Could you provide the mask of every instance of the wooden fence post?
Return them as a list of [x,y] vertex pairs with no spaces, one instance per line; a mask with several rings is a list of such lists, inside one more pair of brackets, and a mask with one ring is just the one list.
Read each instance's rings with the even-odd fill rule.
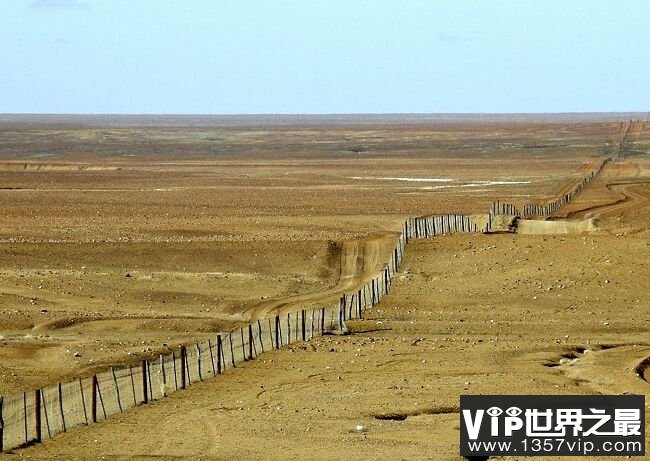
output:
[[[182,389],[186,389],[187,384],[186,379],[187,359],[186,348],[183,344],[183,346],[181,346],[180,354],[181,362],[181,387]],[[145,381],[144,380],[146,386],[146,379]]]
[[262,331],[261,320],[258,319],[257,324],[258,322],[258,327],[260,340],[261,352],[263,353],[265,352],[264,347],[264,343]]
[[236,367],[235,356],[233,343],[232,338],[232,332],[229,332],[229,342],[231,354],[231,363],[233,368]]
[[[177,375],[176,356],[175,351],[172,351],[172,367],[174,379],[175,388],[173,389],[178,390],[178,379]],[[134,389],[134,393],[135,395],[135,391]]]
[[92,375],[91,386],[92,391],[91,398],[91,414],[92,422],[95,423],[97,422],[97,375]]
[[[210,339],[208,339],[208,348],[209,350],[212,367],[213,375],[214,377],[216,374],[216,369],[214,359],[214,355],[212,349],[212,345]],[[164,377],[164,372],[163,375]]]
[[242,353],[244,361],[248,360],[246,356],[245,342],[244,339],[243,327],[240,327],[240,333],[241,341]]
[[0,453],[4,451],[4,446],[3,442],[4,438],[4,426],[3,411],[3,407],[4,399],[1,395],[0,398]]
[[252,327],[252,324],[249,323],[248,327],[249,339],[249,358],[253,360],[253,353],[254,345],[253,343],[254,339]]
[[143,397],[143,404],[147,404],[149,400],[148,392],[147,371],[146,360],[143,360],[141,364],[142,375]]
[[395,248],[394,251],[394,261],[393,265],[394,271],[396,271],[398,270],[399,262],[398,252],[398,248]]
[[27,401],[26,392],[23,392],[23,419],[24,439],[25,443],[29,443],[28,436],[28,428],[27,407]]
[[83,390],[83,382],[81,377],[79,377],[79,382],[80,392],[82,403],[83,410],[84,414],[84,420],[86,425],[88,425],[88,417],[86,407],[86,403]]
[[67,430],[65,420],[64,409],[63,404],[62,385],[60,381],[58,384],[59,410],[60,409],[62,423],[63,431],[66,432]]
[[35,402],[35,427],[36,437],[35,441],[39,444],[42,440],[42,432],[41,409],[41,396],[40,398],[41,390],[37,389],[34,394]]
[[217,373],[221,374],[223,369],[222,356],[223,358],[223,350],[222,339],[221,335],[217,335]]
[[287,313],[287,345],[291,344],[291,322],[290,313]]
[[154,399],[154,394],[152,382],[151,363],[148,361],[146,361],[147,372],[147,376],[149,393],[149,397],[150,401]]
[[306,341],[306,320],[305,318],[306,312],[304,309],[301,311],[301,315],[302,319],[301,322],[302,336],[302,340],[305,341]]
[[388,268],[385,268],[384,271],[384,283],[385,287],[384,289],[384,293],[387,294],[389,290],[389,277]]
[[276,315],[275,320],[275,327],[276,345],[276,349],[280,349],[281,345],[281,340],[280,335],[281,331],[280,326],[280,320],[279,315]]
[[115,387],[117,400],[119,409],[120,409],[120,412],[123,412],[120,396],[119,388],[118,383],[114,369],[114,367],[111,367],[110,369],[113,379]]

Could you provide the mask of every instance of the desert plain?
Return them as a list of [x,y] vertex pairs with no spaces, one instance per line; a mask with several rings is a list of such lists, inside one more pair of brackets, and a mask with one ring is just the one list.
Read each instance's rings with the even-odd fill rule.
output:
[[[460,234],[411,241],[390,294],[359,321],[347,322],[351,335],[324,337],[267,353],[237,369],[111,419],[64,433],[47,442],[1,455],[5,459],[83,460],[177,459],[458,459],[460,394],[650,394],[644,366],[650,356],[647,265],[650,254],[650,134],[647,123],[612,120],[553,119],[398,121],[392,120],[271,123],[263,120],[229,124],[198,120],[171,123],[124,120],[7,117],[0,124],[0,395],[19,392],[158,355],[264,316],[331,303],[372,276],[384,263],[406,217],[452,213],[484,216],[493,201],[544,204],[564,193],[605,158],[612,158],[598,178],[552,218],[582,225],[533,224],[518,233]],[[343,253],[351,246],[368,249],[365,259],[345,268]]]

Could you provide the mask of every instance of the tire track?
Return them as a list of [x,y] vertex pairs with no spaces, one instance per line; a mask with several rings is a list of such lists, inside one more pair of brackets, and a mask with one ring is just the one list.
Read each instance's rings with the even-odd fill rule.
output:
[[650,203],[650,182],[642,181],[643,182],[625,183],[612,183],[605,186],[611,193],[619,197],[611,202],[603,205],[599,205],[568,213],[567,217],[584,219],[595,218],[599,218],[616,214],[619,215],[624,215],[634,210],[648,206]]
[[325,304],[337,299],[342,295],[357,288],[367,281],[376,276],[377,271],[383,267],[383,262],[387,261],[398,237],[398,232],[384,233],[379,236],[361,240],[343,241],[340,250],[340,272],[338,282],[333,287],[320,291],[277,299],[273,299],[261,302],[245,310],[243,314],[252,320],[267,317],[272,313],[276,314],[294,310],[304,309],[319,303]]

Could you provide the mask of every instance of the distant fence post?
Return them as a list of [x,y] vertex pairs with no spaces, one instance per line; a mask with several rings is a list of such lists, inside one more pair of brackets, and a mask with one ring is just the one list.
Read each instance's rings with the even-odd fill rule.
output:
[[261,321],[259,318],[257,322],[259,332],[261,352],[264,353],[265,351],[264,347],[263,332],[262,328]]
[[254,338],[253,333],[252,324],[249,323],[248,327],[249,345],[249,358],[253,360],[254,354],[253,355],[254,350]]
[[291,344],[291,322],[290,313],[291,312],[287,313],[287,345]]
[[62,386],[61,382],[59,382],[58,385],[58,389],[59,407],[61,414],[61,419],[63,431],[65,432],[67,431],[65,419],[63,403]]
[[187,357],[186,348],[185,346],[181,346],[180,356],[181,360],[181,387],[182,389],[186,389],[187,384],[186,379]]
[[80,392],[84,417],[85,424],[88,425],[88,418],[85,398],[83,390],[83,382],[81,377],[79,377],[79,382]]
[[389,272],[388,268],[385,268],[384,271],[384,285],[385,285],[384,289],[384,293],[387,294],[390,288],[389,285],[390,281],[389,280]]
[[307,339],[306,336],[306,320],[305,318],[306,312],[304,309],[301,312],[302,321],[301,319],[302,336],[302,340],[304,341]]
[[[213,376],[217,375],[216,374],[216,367],[214,359],[214,356],[212,348],[212,344],[209,338],[208,340],[208,350],[209,350],[212,367]],[[164,373],[163,371],[163,375],[164,377]]]
[[[174,378],[174,389],[178,391],[178,380],[177,375],[176,356],[175,351],[172,350],[172,370]],[[135,391],[134,389],[134,393],[135,395]]]
[[237,367],[236,366],[235,355],[233,343],[232,338],[232,331],[230,331],[228,337],[229,335],[229,342],[231,357],[231,363],[233,368]]
[[223,358],[223,350],[222,339],[221,335],[217,335],[217,371],[220,375],[222,373],[223,367],[222,356]]
[[243,327],[240,327],[240,333],[242,352],[243,360],[246,361],[248,360],[246,353],[244,336]]
[[3,411],[3,407],[4,399],[1,395],[0,398],[0,454],[4,449],[3,441],[4,439],[4,426]]
[[141,364],[142,374],[143,397],[143,404],[147,404],[149,400],[148,391],[147,375],[147,371],[146,360],[143,360]]
[[35,402],[35,427],[36,437],[35,441],[39,444],[42,440],[42,431],[41,408],[41,390],[37,389],[34,394]]
[[23,392],[23,418],[24,426],[23,424],[24,434],[24,438],[25,444],[29,442],[28,438],[27,413],[27,401],[26,392]]
[[93,374],[91,381],[91,418],[93,423],[97,423],[97,391],[98,385],[97,380],[97,376]]
[[115,372],[114,367],[110,367],[111,375],[112,373],[113,381],[115,386],[117,401],[120,412],[123,412],[122,404],[121,403],[119,387],[117,379]]

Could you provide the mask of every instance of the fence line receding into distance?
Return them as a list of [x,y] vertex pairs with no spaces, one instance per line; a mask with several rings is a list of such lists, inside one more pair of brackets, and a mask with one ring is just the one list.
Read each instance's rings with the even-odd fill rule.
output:
[[[495,202],[490,209],[487,225],[479,227],[470,216],[451,214],[410,218],[406,220],[387,264],[378,274],[355,291],[343,295],[337,305],[298,311],[257,320],[228,333],[220,333],[210,340],[183,346],[177,351],[135,364],[115,366],[89,377],[81,377],[68,382],[54,384],[40,389],[0,396],[0,452],[39,442],[78,426],[92,424],[139,405],[160,399],[180,389],[184,389],[196,382],[211,378],[254,358],[264,352],[321,335],[346,331],[345,320],[362,318],[364,310],[377,304],[390,290],[394,275],[399,269],[407,242],[414,238],[427,238],[456,232],[488,232],[491,228],[492,216],[499,214],[520,216],[514,205]],[[522,216],[548,216],[571,200],[600,173],[607,160],[605,160],[568,193],[545,206],[524,205]]]

